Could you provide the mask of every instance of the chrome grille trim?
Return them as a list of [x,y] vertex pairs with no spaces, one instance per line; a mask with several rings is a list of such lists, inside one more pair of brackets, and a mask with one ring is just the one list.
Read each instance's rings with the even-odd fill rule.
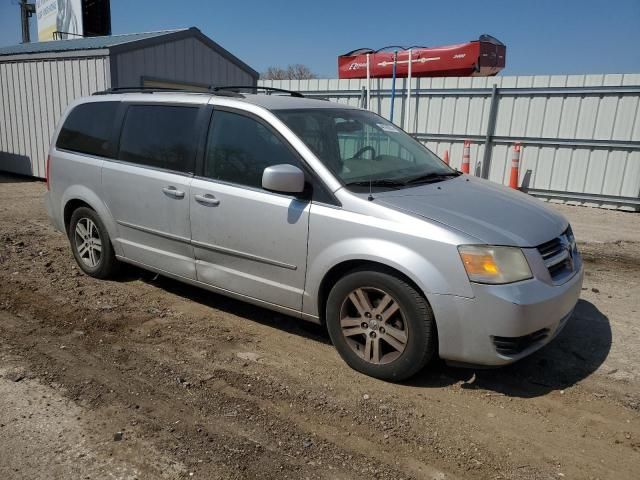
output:
[[547,268],[551,268],[551,267],[560,263],[564,261],[566,261],[569,256],[569,254],[568,250],[564,249],[563,248],[560,252],[555,255],[551,257],[546,258],[543,256],[544,261]]
[[537,247],[540,253],[545,260],[556,255],[563,250],[563,244],[560,237],[556,237],[556,238]]
[[572,243],[571,239],[573,235],[569,226],[561,235],[553,239],[538,246],[537,249],[540,254],[552,280],[555,283],[561,283],[574,274],[575,270],[574,257],[577,253],[576,249],[572,249]]

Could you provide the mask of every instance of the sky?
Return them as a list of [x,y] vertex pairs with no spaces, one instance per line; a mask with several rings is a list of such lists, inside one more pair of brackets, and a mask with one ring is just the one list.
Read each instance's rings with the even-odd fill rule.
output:
[[[640,73],[640,0],[569,0],[451,1],[405,0],[401,2],[383,1],[323,0],[314,2],[271,0],[217,1],[213,0],[111,0],[113,34],[181,28],[194,26],[261,73],[268,67],[299,63],[307,65],[320,77],[337,77],[337,56],[351,50],[366,47],[377,49],[389,45],[418,45],[433,46],[467,42],[487,32],[507,44],[507,64],[503,75],[609,73]],[[18,0],[0,0],[0,46],[17,44],[21,41]],[[35,16],[32,20],[32,38],[36,37]]]

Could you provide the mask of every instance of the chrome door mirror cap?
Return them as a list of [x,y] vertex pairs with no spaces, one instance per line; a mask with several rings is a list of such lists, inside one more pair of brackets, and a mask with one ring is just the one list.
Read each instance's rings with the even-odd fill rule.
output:
[[267,190],[283,193],[300,193],[304,191],[305,181],[305,176],[303,171],[299,168],[293,165],[287,164],[281,164],[268,167],[264,169],[262,179],[262,187]]

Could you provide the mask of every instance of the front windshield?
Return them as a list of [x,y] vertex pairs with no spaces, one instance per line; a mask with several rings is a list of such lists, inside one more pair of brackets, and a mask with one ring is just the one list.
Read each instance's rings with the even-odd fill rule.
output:
[[347,186],[365,186],[371,181],[376,187],[396,188],[418,179],[452,176],[455,172],[424,146],[409,135],[381,117],[370,112],[352,109],[310,109],[282,110],[273,112],[296,133],[327,167]]

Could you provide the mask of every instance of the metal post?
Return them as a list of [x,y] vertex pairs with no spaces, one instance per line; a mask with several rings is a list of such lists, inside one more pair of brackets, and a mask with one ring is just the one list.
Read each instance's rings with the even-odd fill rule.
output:
[[412,49],[408,49],[408,61],[407,94],[407,106],[405,110],[405,125],[404,127],[407,132],[411,132],[410,131],[409,123],[411,118],[411,91],[412,69]]
[[396,77],[397,61],[397,51],[395,51],[393,57],[392,83],[391,101],[390,122],[393,123],[394,112],[395,94]]
[[490,104],[489,116],[486,135],[485,134],[484,152],[481,169],[481,177],[487,179],[489,178],[492,148],[493,144],[492,142],[495,131],[499,99],[499,91],[496,84],[494,84],[492,90]]
[[21,0],[20,4],[21,18],[22,39],[22,43],[30,43],[31,39],[30,38],[29,19],[35,12],[35,5],[27,3],[27,0]]
[[371,54],[367,53],[366,58],[367,61],[366,66],[366,71],[367,91],[367,95],[366,97],[367,105],[366,109],[371,110],[370,105],[370,93],[371,87],[370,66],[370,55]]

